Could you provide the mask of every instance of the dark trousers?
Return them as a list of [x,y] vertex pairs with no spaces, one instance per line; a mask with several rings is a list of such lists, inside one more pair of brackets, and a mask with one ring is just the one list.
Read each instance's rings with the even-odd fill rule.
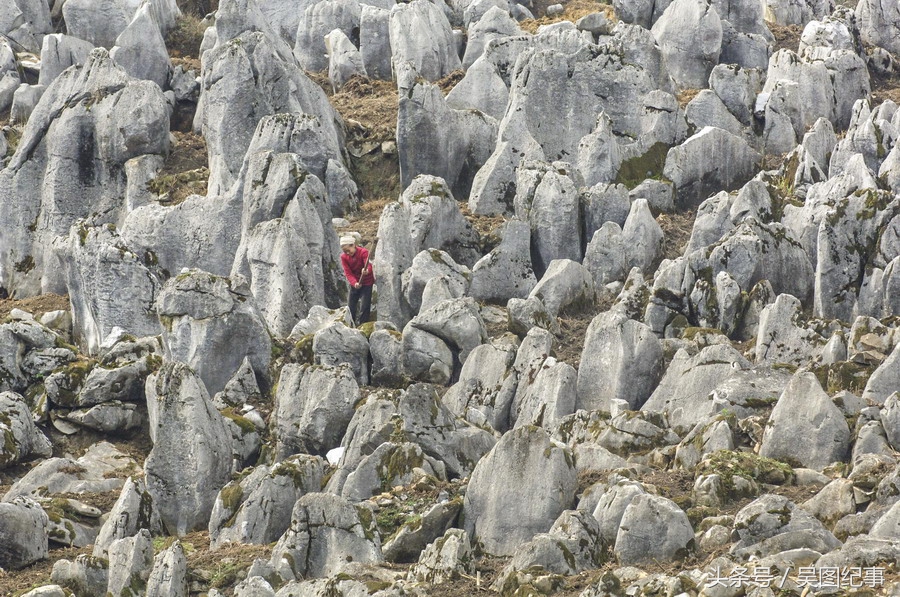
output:
[[364,285],[359,288],[350,287],[349,304],[349,310],[354,323],[358,326],[369,321],[373,286],[371,285]]

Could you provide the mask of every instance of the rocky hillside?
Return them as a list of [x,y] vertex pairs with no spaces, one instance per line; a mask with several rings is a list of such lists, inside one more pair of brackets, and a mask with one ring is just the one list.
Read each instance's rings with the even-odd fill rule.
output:
[[[807,0],[441,0],[0,0],[0,596],[398,597],[416,595],[751,597],[900,594],[900,110],[900,11],[895,2]],[[350,319],[338,239],[353,230],[373,252],[376,320],[356,327]]]

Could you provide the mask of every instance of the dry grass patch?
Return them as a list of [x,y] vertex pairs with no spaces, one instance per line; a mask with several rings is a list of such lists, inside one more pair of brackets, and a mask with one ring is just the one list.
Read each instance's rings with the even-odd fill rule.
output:
[[38,317],[44,313],[59,310],[70,310],[70,305],[68,295],[60,295],[49,293],[21,299],[12,299],[10,298],[0,299],[0,321],[8,316],[12,309],[20,309]]
[[186,13],[177,20],[175,26],[166,36],[165,41],[166,47],[173,59],[181,59],[190,58],[199,60],[200,48],[206,27],[202,22],[200,17]]
[[682,255],[690,238],[693,227],[695,216],[695,211],[688,211],[682,213],[662,214],[657,218],[657,222],[660,226],[664,234],[663,259],[674,259]]
[[555,4],[555,1],[548,2],[544,1],[535,2],[533,13],[537,18],[523,20],[518,24],[524,31],[535,34],[540,26],[565,21],[575,22],[582,17],[598,12],[603,12],[610,21],[616,21],[614,10],[610,5],[593,0],[572,0],[563,4],[564,10],[562,14],[554,16],[545,16],[547,6]]
[[193,194],[205,196],[207,192],[207,186],[209,174],[206,143],[201,135],[191,132],[187,133],[174,131],[176,142],[170,153],[167,157],[162,168],[154,179],[148,182],[148,189],[160,197],[160,203],[170,205],[181,203],[189,196]]

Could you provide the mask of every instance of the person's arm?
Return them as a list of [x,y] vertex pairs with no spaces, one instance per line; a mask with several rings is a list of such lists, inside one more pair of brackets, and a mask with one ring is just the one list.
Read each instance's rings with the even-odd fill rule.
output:
[[358,281],[356,277],[351,270],[349,266],[349,258],[346,254],[342,254],[340,259],[346,277],[348,281],[351,286],[355,286]]
[[369,254],[368,250],[362,247],[358,247],[357,249],[360,253],[360,258],[363,264],[360,274],[360,281],[368,273],[372,271],[372,264],[369,258]]

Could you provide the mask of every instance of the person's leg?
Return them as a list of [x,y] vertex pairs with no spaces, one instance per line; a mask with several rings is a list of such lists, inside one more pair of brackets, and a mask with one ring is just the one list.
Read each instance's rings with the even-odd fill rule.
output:
[[352,320],[354,325],[358,325],[359,321],[357,315],[357,311],[359,300],[362,294],[361,289],[356,289],[351,287],[349,297],[348,306]]
[[372,285],[360,287],[361,295],[361,306],[359,320],[357,325],[360,325],[369,321],[370,317],[372,292],[373,289]]

